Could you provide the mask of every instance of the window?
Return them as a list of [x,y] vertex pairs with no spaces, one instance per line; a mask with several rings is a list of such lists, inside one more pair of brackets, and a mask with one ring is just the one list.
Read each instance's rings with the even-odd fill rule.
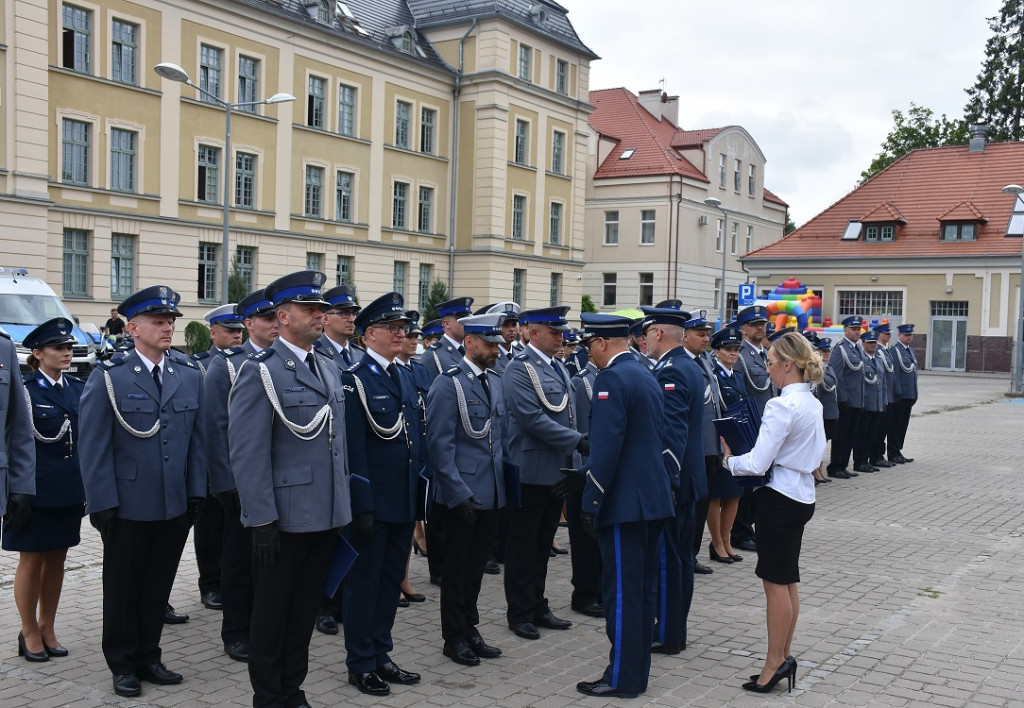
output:
[[435,128],[437,111],[432,109],[421,108],[420,152],[430,154],[434,154],[435,150]]
[[655,210],[641,210],[641,226],[640,245],[653,245],[655,242],[655,235],[656,219]]
[[401,35],[400,43],[400,47],[401,51],[407,53],[411,54],[413,50],[413,40],[411,32],[406,32]]
[[964,241],[975,240],[976,228],[976,224],[972,223],[945,223],[942,227],[942,234],[941,239],[945,241]]
[[617,305],[617,273],[603,273],[603,285],[602,306],[613,307]]
[[528,154],[529,125],[526,121],[517,119],[515,125],[514,150],[514,162],[523,165],[527,164]]
[[235,189],[234,202],[236,207],[255,209],[256,165],[257,155],[244,152],[237,152],[235,158],[234,191]]
[[393,291],[405,297],[406,291],[406,282],[407,262],[395,261],[393,271]]
[[606,211],[604,214],[604,245],[618,245],[619,219],[619,211]]
[[339,87],[339,110],[338,133],[342,135],[353,136],[354,132],[356,92],[355,88],[341,84]]
[[310,76],[308,83],[307,114],[307,125],[313,127],[321,129],[325,128],[326,80],[320,77]]
[[124,192],[134,192],[136,185],[136,154],[137,136],[136,132],[114,128],[110,132],[111,176],[111,189]]
[[352,284],[353,260],[353,256],[338,256],[336,268],[336,285],[348,284]]
[[752,164],[748,166],[748,195],[754,198],[756,189],[756,166]]
[[398,101],[396,107],[395,130],[395,146],[408,149],[410,144],[410,128],[411,104],[403,101]]
[[894,241],[894,227],[891,225],[885,225],[880,228],[880,240],[884,242],[885,241]]
[[219,160],[220,149],[215,147],[200,145],[198,149],[197,192],[197,201],[208,203],[218,203]]
[[734,190],[737,194],[740,192],[741,182],[741,161],[737,159],[734,162]]
[[320,0],[317,9],[317,21],[322,24],[331,24],[331,11],[330,4],[325,0]]
[[841,240],[858,240],[863,226],[859,221],[854,220],[850,220],[847,225],[841,238]]
[[931,301],[930,305],[931,317],[968,317],[969,309],[969,301]]
[[865,230],[865,241],[870,242],[878,242],[878,226],[868,226]]
[[112,25],[112,80],[134,85],[137,83],[137,48],[138,26],[118,19],[114,19]]
[[721,307],[721,278],[716,277],[714,281],[714,303],[716,308]]
[[838,290],[837,295],[838,310],[836,319],[840,321],[844,318],[853,315],[858,315],[863,317],[886,316],[903,317],[903,291],[864,291]]
[[198,255],[198,274],[197,297],[199,301],[214,301],[218,300],[217,287],[217,268],[218,246],[210,243],[200,243]]
[[339,221],[351,222],[353,219],[353,194],[354,174],[346,171],[338,171],[336,177],[337,177],[336,188],[336,203],[335,218]]
[[88,10],[70,5],[66,3],[63,7],[63,32],[62,36],[63,60],[62,64],[64,68],[85,73],[90,72],[91,64],[91,25],[92,13]]
[[1024,236],[1024,194],[1018,194],[1015,199],[1013,211],[1007,225],[1005,236],[1013,237],[1020,236]]
[[715,248],[716,252],[723,252],[724,246],[724,226],[723,219],[717,219],[716,238],[716,243]]
[[561,245],[561,236],[562,214],[563,204],[556,202],[552,202],[550,206],[550,219],[549,242],[553,245]]
[[637,148],[628,148],[621,153],[619,157],[620,160],[627,160],[631,158],[635,152]]
[[753,226],[749,224],[746,228],[746,244],[745,253],[750,253],[753,249]]
[[323,194],[323,182],[324,168],[316,166],[307,165],[305,171],[304,215],[309,217],[322,218]]
[[64,119],[62,149],[63,153],[62,176],[62,182],[85,185],[89,183],[90,135],[91,124],[85,122],[69,119]]
[[424,233],[432,233],[433,206],[434,200],[434,189],[430,187],[425,187],[421,186],[418,191],[419,195],[418,206],[417,230]]
[[727,159],[725,154],[720,154],[719,159],[719,186],[724,189],[726,186],[726,159]]
[[520,44],[519,48],[518,65],[518,77],[523,80],[531,81],[532,77],[531,66],[532,50],[529,46]]
[[237,271],[243,282],[247,293],[253,291],[254,285],[255,247],[238,246],[236,252],[236,259],[235,264]]
[[392,227],[398,229],[407,229],[407,206],[409,185],[401,182],[395,182],[393,189],[393,210]]
[[559,306],[561,302],[561,295],[562,273],[551,273],[550,280],[550,295],[549,306],[554,307]]
[[639,275],[639,306],[653,306],[654,298],[654,277],[652,272],[641,272]]
[[732,255],[737,255],[738,235],[738,224],[734,222],[732,226],[731,243],[731,248],[730,250]]
[[419,268],[418,295],[418,305],[421,309],[424,308],[429,299],[430,290],[433,274],[433,267],[429,264],[420,264]]
[[526,197],[521,195],[513,195],[513,202],[512,225],[512,238],[518,240],[525,240],[525,235],[524,231],[526,211]]
[[221,99],[222,71],[223,50],[207,45],[201,45],[200,54],[199,85],[201,90],[200,95],[200,100],[206,102],[215,102],[213,99],[203,93],[204,92]]
[[134,237],[130,235],[113,233],[111,239],[111,279],[110,292],[111,298],[126,298],[134,292]]
[[512,296],[513,303],[514,302],[521,305],[524,301],[526,273],[525,269],[513,269]]
[[306,269],[309,270],[322,271],[324,254],[315,252],[307,252],[306,257]]
[[568,79],[569,67],[567,62],[563,60],[556,60],[556,75],[555,88],[558,93],[565,95],[568,93]]
[[[239,58],[238,81],[238,102],[255,104],[259,91],[259,60],[241,54]],[[239,106],[236,110],[252,113],[257,113],[257,105],[249,105],[247,106]]]
[[89,232],[81,229],[74,229],[66,228],[63,234],[63,296],[88,296],[89,246]]
[[565,133],[554,131],[552,137],[551,171],[558,174],[564,174],[564,159]]

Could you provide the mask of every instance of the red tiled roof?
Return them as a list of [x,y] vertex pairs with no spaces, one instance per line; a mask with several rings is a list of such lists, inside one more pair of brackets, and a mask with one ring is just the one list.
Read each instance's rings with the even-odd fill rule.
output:
[[688,130],[679,129],[673,136],[671,142],[672,146],[679,149],[701,149],[705,143],[718,135],[724,128]]
[[[1024,142],[988,143],[983,151],[969,152],[966,145],[913,150],[784,238],[743,256],[743,262],[755,262],[762,259],[794,259],[805,260],[859,258],[953,257],[995,255],[1021,255],[1021,239],[1004,237],[1015,199],[1001,191],[1004,186],[1021,182],[1024,162]],[[894,207],[905,222],[898,230],[894,242],[845,241],[840,240],[850,220],[858,220]],[[938,218],[948,219],[955,210],[957,220],[982,221],[975,241],[940,241]]]
[[788,208],[789,205],[779,197],[770,191],[765,187],[763,191],[765,201],[773,202]]
[[858,219],[863,223],[886,222],[893,222],[906,223],[906,220],[902,214],[893,204],[886,202],[878,206]]

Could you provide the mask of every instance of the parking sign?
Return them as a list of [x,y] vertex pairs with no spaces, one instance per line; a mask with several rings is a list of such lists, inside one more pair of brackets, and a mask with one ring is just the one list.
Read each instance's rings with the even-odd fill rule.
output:
[[754,295],[754,284],[743,283],[739,285],[738,294],[738,303],[740,307],[745,307],[754,305],[755,300]]

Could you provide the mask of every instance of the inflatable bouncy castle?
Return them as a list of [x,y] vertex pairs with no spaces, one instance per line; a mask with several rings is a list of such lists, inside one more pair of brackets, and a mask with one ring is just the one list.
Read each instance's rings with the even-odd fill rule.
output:
[[794,278],[790,278],[771,291],[762,302],[767,308],[769,319],[773,321],[777,330],[791,326],[801,332],[808,328],[818,328],[823,326],[821,309],[822,304],[820,295],[816,294]]

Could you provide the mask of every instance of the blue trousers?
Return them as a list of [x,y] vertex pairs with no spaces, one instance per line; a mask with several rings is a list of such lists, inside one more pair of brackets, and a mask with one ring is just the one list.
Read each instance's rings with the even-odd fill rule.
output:
[[692,600],[694,585],[694,558],[692,550],[695,522],[695,504],[691,501],[679,503],[674,517],[667,520],[662,531],[659,553],[658,604],[656,613],[658,624],[655,633],[655,640],[671,648],[680,649],[686,646],[687,632],[687,620]]

